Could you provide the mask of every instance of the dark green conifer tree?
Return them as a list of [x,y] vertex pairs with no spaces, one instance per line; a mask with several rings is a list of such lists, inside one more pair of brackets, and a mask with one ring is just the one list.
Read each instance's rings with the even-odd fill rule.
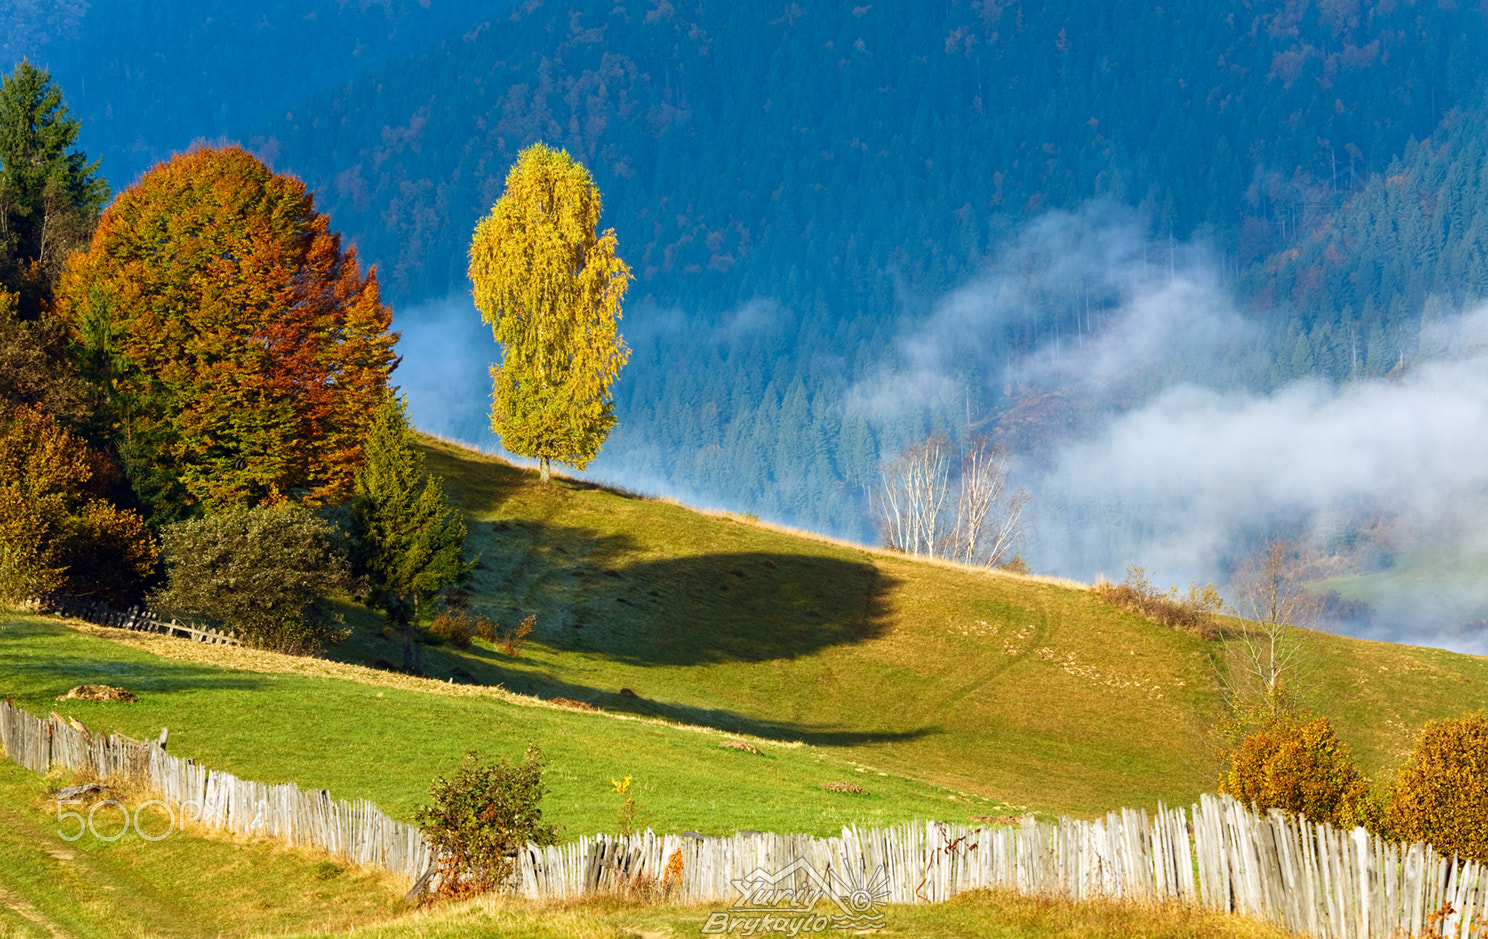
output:
[[467,531],[461,512],[448,506],[440,479],[427,472],[422,455],[414,449],[404,401],[389,394],[374,418],[364,448],[365,462],[355,479],[355,495],[351,507],[352,571],[367,582],[369,599],[403,627],[405,669],[414,669],[413,629],[428,603],[442,588],[465,580],[475,566],[463,557]]
[[97,175],[98,161],[89,162],[81,151],[73,149],[80,126],[65,106],[61,90],[51,82],[49,73],[22,61],[9,76],[0,80],[0,288],[19,295],[19,319],[36,320],[50,297],[65,256],[86,244],[109,193],[107,183]]

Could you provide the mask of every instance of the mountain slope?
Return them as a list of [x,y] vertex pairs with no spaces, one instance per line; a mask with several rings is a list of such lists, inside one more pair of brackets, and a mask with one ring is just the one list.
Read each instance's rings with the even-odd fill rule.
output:
[[[682,507],[563,482],[544,490],[529,472],[432,441],[427,456],[471,521],[472,546],[482,554],[470,606],[509,626],[529,613],[538,617],[534,647],[520,659],[489,658],[463,666],[478,679],[544,697],[561,696],[604,707],[810,744],[871,766],[987,797],[1052,811],[1094,812],[1118,803],[1180,802],[1213,785],[1202,737],[1220,714],[1212,663],[1217,646],[1112,608],[1079,585],[939,564],[778,531],[738,517],[700,515]],[[1311,637],[1311,701],[1334,720],[1372,773],[1392,772],[1401,751],[1424,720],[1487,705],[1488,660],[1446,652],[1316,634]]]

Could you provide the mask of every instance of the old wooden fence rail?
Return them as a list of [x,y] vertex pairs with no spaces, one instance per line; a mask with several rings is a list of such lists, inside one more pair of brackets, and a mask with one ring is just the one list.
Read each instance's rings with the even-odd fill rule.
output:
[[[527,897],[568,897],[654,885],[679,902],[727,902],[739,899],[738,883],[841,899],[843,915],[865,915],[883,903],[939,902],[963,891],[990,888],[1076,897],[1175,901],[1253,916],[1296,934],[1342,939],[1435,935],[1467,938],[1476,924],[1488,922],[1488,880],[1481,864],[1442,856],[1426,844],[1398,845],[1356,830],[1346,832],[1274,812],[1259,815],[1227,796],[1205,795],[1191,809],[1121,810],[1094,821],[1023,819],[1017,826],[975,827],[927,822],[866,831],[848,827],[835,838],[750,833],[718,838],[639,833],[627,838],[599,836],[549,848],[529,845],[518,855],[516,892]],[[332,801],[326,792],[305,793],[292,784],[268,785],[245,781],[172,756],[156,744],[92,735],[54,714],[45,722],[0,701],[0,743],[11,760],[40,773],[55,765],[144,778],[159,795],[211,827],[262,835],[416,878],[428,870],[433,854],[416,827],[391,820],[369,802]]]
[[237,638],[218,631],[179,623],[173,619],[167,621],[145,608],[137,606],[125,611],[117,611],[101,600],[91,601],[61,596],[54,596],[32,602],[38,610],[45,613],[58,613],[87,621],[95,624],[140,631],[156,632],[214,644],[241,645]]
[[735,899],[739,882],[800,891],[824,888],[829,896],[870,898],[874,904],[942,901],[958,893],[983,888],[1003,888],[1023,893],[1183,902],[1252,916],[1296,934],[1343,939],[1432,935],[1468,937],[1475,923],[1487,922],[1488,880],[1480,864],[1441,856],[1426,844],[1398,845],[1371,836],[1362,829],[1342,831],[1275,812],[1259,815],[1227,796],[1205,794],[1193,809],[1122,810],[1092,822],[1062,818],[1056,824],[1025,817],[1020,825],[984,828],[926,822],[869,831],[847,828],[839,839],[761,834],[701,839],[644,832],[628,839],[598,838],[552,847],[529,846],[521,855],[518,891],[528,897],[573,896],[646,883],[667,886],[667,868],[676,853],[684,873],[669,889],[683,903]]
[[208,770],[192,760],[179,759],[155,743],[142,743],[115,735],[96,735],[54,714],[44,721],[5,701],[0,701],[0,743],[11,760],[35,772],[46,773],[53,765],[93,773],[101,779],[116,774],[143,781],[184,818],[215,829],[246,835],[260,835],[296,846],[321,849],[361,865],[379,867],[410,878],[418,878],[429,866],[433,854],[417,827],[391,819],[370,802],[332,800],[325,791],[305,792],[292,783],[269,785],[240,779],[229,773]]

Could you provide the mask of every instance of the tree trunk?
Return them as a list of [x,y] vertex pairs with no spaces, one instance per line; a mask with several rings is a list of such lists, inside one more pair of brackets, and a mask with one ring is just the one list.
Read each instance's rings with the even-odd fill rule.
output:
[[403,667],[406,672],[412,672],[414,665],[413,659],[412,636],[412,623],[405,615],[403,625]]
[[547,456],[539,457],[540,463],[540,483],[545,485],[550,483],[551,477],[550,461]]

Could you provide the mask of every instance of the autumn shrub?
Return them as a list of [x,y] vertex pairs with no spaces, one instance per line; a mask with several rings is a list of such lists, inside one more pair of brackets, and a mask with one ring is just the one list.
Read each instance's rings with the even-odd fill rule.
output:
[[1441,853],[1455,853],[1460,857],[1488,862],[1488,721],[1482,712],[1473,712],[1460,718],[1428,722],[1423,729],[1408,763],[1401,769],[1388,804],[1386,820],[1393,836],[1405,841],[1428,841]]
[[1128,568],[1126,579],[1120,584],[1112,584],[1102,578],[1091,588],[1098,596],[1115,606],[1145,617],[1164,626],[1183,630],[1202,639],[1216,639],[1220,635],[1214,616],[1223,610],[1224,605],[1213,583],[1200,588],[1195,581],[1185,595],[1179,595],[1177,586],[1162,592],[1154,586],[1143,567],[1134,565]]
[[14,602],[58,593],[93,596],[123,605],[136,598],[146,580],[154,573],[159,548],[139,515],[103,499],[106,464],[81,438],[59,425],[54,418],[34,408],[0,406],[0,600]]
[[1262,811],[1275,808],[1305,817],[1314,822],[1350,828],[1361,825],[1373,829],[1378,828],[1378,812],[1370,796],[1367,779],[1355,766],[1350,748],[1336,737],[1330,721],[1323,716],[1309,720],[1299,715],[1287,715],[1272,721],[1246,736],[1229,754],[1228,767],[1221,780],[1220,790]]
[[152,604],[172,613],[208,619],[257,647],[292,653],[310,652],[346,634],[326,601],[329,594],[351,588],[346,561],[337,548],[337,532],[331,524],[300,505],[289,503],[235,509],[224,514],[170,525],[162,534],[169,584],[152,596]]
[[463,650],[471,647],[473,638],[477,635],[478,619],[466,610],[446,608],[437,614],[429,626],[429,632]]
[[556,828],[542,821],[541,801],[546,792],[543,782],[544,761],[538,749],[530,747],[520,763],[503,758],[495,763],[482,760],[477,752],[469,752],[451,778],[436,777],[429,792],[433,804],[418,806],[413,816],[436,854],[435,866],[439,895],[455,898],[473,895],[506,883],[513,875],[515,854],[529,841],[543,846],[556,843]]
[[520,656],[527,639],[534,630],[536,618],[535,614],[528,614],[517,626],[501,631],[499,638],[499,644],[504,653],[515,658]]

